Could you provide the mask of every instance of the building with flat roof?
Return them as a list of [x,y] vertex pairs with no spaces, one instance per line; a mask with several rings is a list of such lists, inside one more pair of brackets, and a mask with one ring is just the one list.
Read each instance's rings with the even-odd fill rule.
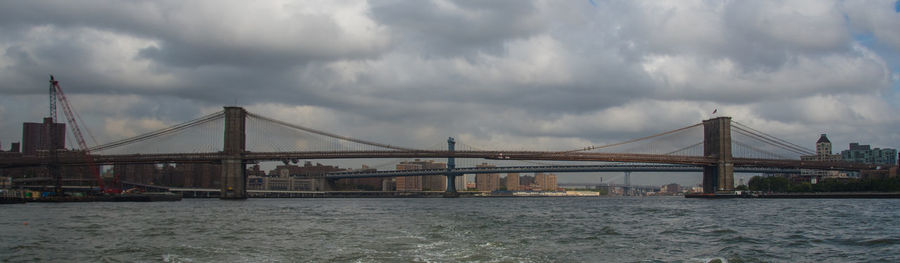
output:
[[[396,187],[396,191],[422,191],[422,176],[401,176],[399,177],[395,177]],[[423,169],[422,164],[413,162],[402,162],[396,165],[396,170],[416,170]]]
[[[395,177],[396,187],[396,191],[441,191],[446,190],[447,185],[446,176],[440,175],[431,175],[427,176],[403,176]],[[396,166],[396,170],[408,170],[431,169],[446,169],[447,167],[446,163],[436,162],[433,160],[424,160],[416,159],[413,161],[406,161],[402,162]],[[461,181],[457,180],[458,184]]]
[[897,162],[898,153],[896,149],[886,148],[873,148],[869,145],[861,145],[858,143],[849,143],[849,149],[842,151],[840,155],[844,161],[860,163],[873,164],[895,165]]
[[541,191],[556,191],[558,187],[557,182],[557,175],[550,173],[535,173],[535,183]]
[[506,176],[506,189],[509,191],[516,191],[521,190],[520,183],[520,174],[518,173],[508,173]]
[[[62,123],[53,123],[51,118],[44,118],[42,123],[31,123],[29,122],[23,123],[22,152],[26,155],[33,155],[40,151],[45,151],[51,149],[65,149],[65,132],[66,126]],[[56,141],[51,148],[51,140],[55,138]]]
[[[500,189],[500,174],[476,174],[475,181],[476,187],[478,191],[495,191]],[[476,165],[476,167],[497,167],[493,164],[481,163],[483,164]]]

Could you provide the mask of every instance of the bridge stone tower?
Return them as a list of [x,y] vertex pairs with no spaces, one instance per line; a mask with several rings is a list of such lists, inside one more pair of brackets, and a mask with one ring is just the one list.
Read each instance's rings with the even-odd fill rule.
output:
[[224,107],[225,113],[224,150],[222,154],[222,170],[221,199],[247,199],[246,183],[247,181],[246,170],[246,164],[243,159],[242,156],[246,148],[246,143],[245,122],[247,113],[242,107]]
[[718,117],[703,121],[704,131],[704,156],[715,158],[717,162],[713,165],[703,167],[703,185],[704,193],[734,192],[734,173],[731,137],[731,117]]

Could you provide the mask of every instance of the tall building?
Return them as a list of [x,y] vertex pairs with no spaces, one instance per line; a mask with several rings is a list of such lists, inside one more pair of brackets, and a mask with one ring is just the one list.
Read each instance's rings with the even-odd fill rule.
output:
[[883,149],[879,148],[873,148],[869,145],[861,145],[858,143],[850,143],[848,150],[842,151],[840,155],[845,161],[852,162],[872,164],[878,164],[893,165],[897,163],[898,153],[896,149],[886,148]]
[[[44,118],[42,123],[31,123],[27,122],[23,124],[22,152],[26,155],[33,155],[42,150],[57,149],[65,149],[65,132],[66,126],[62,123],[53,123],[51,118]],[[51,141],[52,137],[56,137],[56,144],[51,148]]]
[[[409,176],[397,177],[395,178],[397,191],[441,191],[446,190],[447,184],[446,176],[440,175],[432,175],[428,176]],[[398,170],[436,169],[446,169],[447,167],[446,163],[435,162],[434,160],[418,160],[401,162],[396,168]],[[456,182],[460,182],[458,179]]]
[[[430,191],[442,191],[446,190],[447,186],[447,180],[446,176],[442,175],[430,175],[428,176],[422,176],[423,184],[423,190]],[[423,169],[447,169],[446,163],[438,163],[431,160],[427,160],[429,161],[422,162]]]
[[506,177],[506,189],[510,191],[517,191],[521,190],[519,179],[520,177],[519,173],[508,173]]
[[[396,184],[396,191],[422,191],[422,176],[401,176],[395,178]],[[420,164],[408,162],[402,162],[396,165],[396,170],[415,170],[422,169],[422,165]]]
[[546,191],[553,191],[557,190],[557,178],[555,174],[547,173],[536,173],[535,178],[535,182],[541,190]]
[[[480,191],[494,191],[500,189],[500,174],[476,174],[475,180],[476,188]],[[475,167],[496,167],[492,164],[483,163]]]
[[[816,143],[816,154],[814,155],[801,156],[801,160],[808,161],[840,161],[842,158],[840,154],[832,154],[832,144],[825,134],[821,134]],[[803,169],[798,177],[794,179],[794,181],[801,182],[810,182],[814,183],[823,178],[838,177],[842,175],[839,171],[833,171],[813,170]]]

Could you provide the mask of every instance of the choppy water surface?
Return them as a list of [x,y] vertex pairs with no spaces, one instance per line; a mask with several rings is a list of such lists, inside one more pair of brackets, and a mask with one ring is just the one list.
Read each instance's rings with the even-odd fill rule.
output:
[[487,262],[704,262],[719,259],[729,262],[815,261],[836,262],[900,262],[900,200],[704,200],[661,198],[491,198],[427,199],[254,199],[243,201],[189,199],[179,202],[140,203],[81,203],[0,205],[0,261],[57,261],[100,262],[104,261],[187,262],[333,261],[338,262],[429,262],[464,261]]

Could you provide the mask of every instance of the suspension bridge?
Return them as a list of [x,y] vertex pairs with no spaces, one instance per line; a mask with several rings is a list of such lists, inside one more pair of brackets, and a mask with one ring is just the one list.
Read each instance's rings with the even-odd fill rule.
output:
[[[247,165],[265,161],[280,161],[306,159],[347,159],[448,158],[447,169],[437,170],[372,172],[368,173],[334,173],[326,175],[326,179],[434,175],[445,175],[447,179],[447,192],[455,192],[455,176],[471,173],[630,171],[702,172],[704,193],[733,192],[735,172],[765,172],[796,173],[801,169],[838,170],[854,171],[880,169],[874,165],[847,162],[803,161],[798,156],[816,154],[813,151],[767,134],[725,117],[718,117],[677,129],[622,142],[562,151],[538,150],[510,150],[496,149],[484,150],[469,146],[456,149],[455,141],[451,138],[446,149],[403,147],[344,136],[254,114],[240,107],[226,107],[221,111],[187,122],[141,135],[80,150],[90,153],[87,158],[77,150],[51,155],[44,153],[0,158],[0,168],[27,167],[55,165],[66,166],[185,163],[213,163],[221,166],[221,197],[228,199],[242,199],[247,197]],[[455,159],[509,161],[591,162],[591,165],[570,165],[560,164],[487,168],[456,168]],[[617,165],[597,164],[597,162],[613,163]]]

